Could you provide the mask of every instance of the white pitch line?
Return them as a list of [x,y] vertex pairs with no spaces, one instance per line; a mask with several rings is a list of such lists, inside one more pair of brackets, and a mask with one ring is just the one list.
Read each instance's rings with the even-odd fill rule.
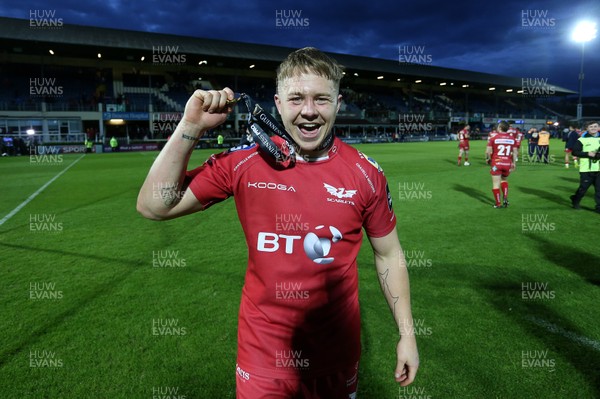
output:
[[557,325],[536,317],[531,316],[526,318],[531,321],[535,324],[544,328],[553,333],[561,335],[564,337],[581,344],[592,348],[597,351],[600,351],[600,342],[577,334],[571,331],[566,330],[563,328]]
[[17,213],[38,195],[54,181],[57,179],[76,163],[86,154],[83,154],[55,176],[49,181],[40,188],[19,205],[3,218],[0,221],[0,226],[7,221]]

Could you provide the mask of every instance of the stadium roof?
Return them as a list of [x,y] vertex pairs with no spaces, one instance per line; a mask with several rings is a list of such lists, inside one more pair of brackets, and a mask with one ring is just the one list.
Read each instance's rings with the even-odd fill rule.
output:
[[[128,54],[132,61],[132,55],[151,53],[153,48],[178,46],[178,53],[203,57],[216,57],[221,60],[261,62],[276,65],[295,49],[286,47],[238,42],[154,33],[65,24],[53,27],[46,26],[34,27],[30,26],[30,20],[0,17],[0,46],[9,52],[36,55],[47,54],[50,45],[61,46],[62,55],[80,57],[91,48],[95,57],[98,50],[113,52],[113,58]],[[402,63],[398,61],[334,53],[329,53],[349,71],[370,73],[374,76],[385,74],[408,81],[414,79],[428,79],[432,85],[436,82],[452,82],[458,84],[477,84],[483,86],[518,89],[522,87],[522,78],[513,77],[419,64]],[[572,94],[577,93],[559,86],[552,86],[556,94]]]

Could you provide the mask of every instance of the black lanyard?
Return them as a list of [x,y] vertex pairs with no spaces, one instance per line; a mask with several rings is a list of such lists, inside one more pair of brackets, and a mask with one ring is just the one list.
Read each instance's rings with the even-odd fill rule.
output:
[[[258,104],[253,101],[251,97],[244,93],[240,93],[239,98],[243,100],[248,110],[248,116],[247,120],[250,131],[254,140],[258,144],[259,148],[274,158],[277,164],[285,168],[293,165],[295,161],[295,157],[298,147],[294,140],[280,123],[269,113],[265,112],[263,108]],[[266,132],[274,134],[284,139],[283,143],[280,148],[270,137]]]
[[[248,110],[248,116],[247,120],[250,131],[254,140],[261,150],[265,152],[274,158],[277,164],[285,168],[291,166],[295,163],[296,153],[298,153],[300,148],[282,124],[277,121],[271,114],[267,112],[249,96],[246,93],[236,94],[236,100],[243,100]],[[328,149],[332,146],[334,137],[331,131],[325,138],[317,150],[323,150]],[[284,139],[282,146],[277,146],[266,132],[276,135]]]

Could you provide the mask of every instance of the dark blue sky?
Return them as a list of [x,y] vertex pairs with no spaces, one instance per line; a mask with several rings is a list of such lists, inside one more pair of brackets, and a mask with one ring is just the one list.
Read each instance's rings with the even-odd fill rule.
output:
[[[376,2],[349,0],[306,2],[280,0],[257,2],[238,0],[123,1],[119,0],[91,1],[74,0],[40,1],[3,0],[0,6],[0,15],[28,19],[30,10],[55,10],[56,16],[68,23],[238,41],[287,46],[296,48],[311,45],[327,51],[398,60],[400,47],[419,48],[432,65],[507,75],[514,77],[548,79],[549,83],[577,91],[582,46],[570,40],[572,29],[578,20],[588,18],[600,23],[600,2],[555,0],[526,2],[513,0],[490,2],[477,0],[433,1],[429,0]],[[584,96],[600,96],[600,36],[586,45],[585,64]],[[300,21],[302,26],[282,27]]]

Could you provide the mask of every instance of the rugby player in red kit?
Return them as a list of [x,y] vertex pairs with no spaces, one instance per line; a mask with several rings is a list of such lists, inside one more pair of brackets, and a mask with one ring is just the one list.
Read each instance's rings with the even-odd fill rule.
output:
[[492,190],[494,198],[494,208],[505,208],[509,206],[508,195],[508,177],[515,168],[518,148],[519,144],[514,134],[509,133],[509,124],[503,121],[498,124],[498,131],[496,135],[491,135],[487,142],[486,153],[486,157],[489,161],[491,165],[490,173],[492,177]]
[[[381,287],[399,329],[400,339],[395,345],[397,362],[394,377],[403,387],[413,382],[420,363],[413,329],[407,268],[396,230],[396,220],[385,175],[374,160],[333,136],[332,130],[340,104],[339,84],[343,74],[339,64],[316,48],[304,48],[291,53],[278,68],[275,104],[283,122],[281,129],[264,113],[257,111],[250,126],[256,142],[212,156],[200,167],[188,170],[188,161],[197,141],[206,131],[225,122],[235,96],[232,90],[197,90],[188,101],[180,124],[152,166],[139,194],[137,208],[142,215],[152,220],[166,220],[204,210],[233,196],[248,248],[248,262],[239,311],[236,380],[237,398],[356,398],[360,352],[360,316],[358,298],[357,256],[360,249],[364,229],[372,245]],[[154,195],[153,188],[160,183],[183,195],[169,193]],[[270,140],[261,129],[284,130]],[[204,251],[199,244],[198,257]]]

